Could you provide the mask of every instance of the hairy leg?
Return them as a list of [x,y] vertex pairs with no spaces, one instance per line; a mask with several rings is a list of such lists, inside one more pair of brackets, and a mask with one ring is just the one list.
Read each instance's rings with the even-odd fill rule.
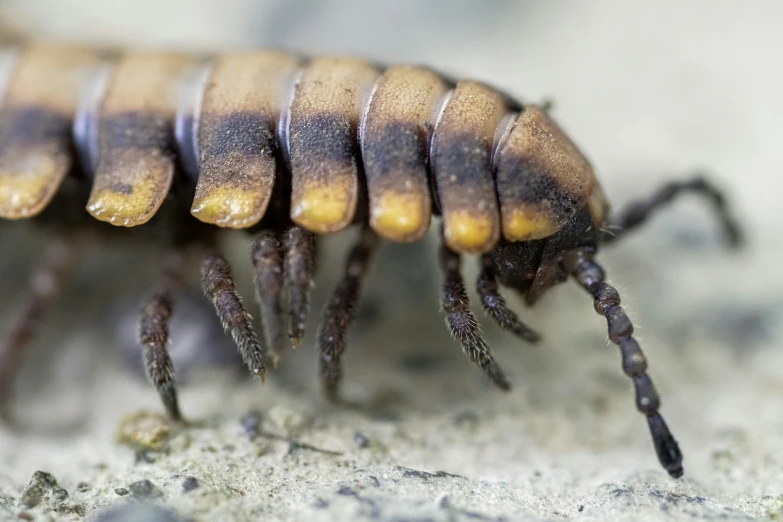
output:
[[257,235],[252,246],[251,257],[254,269],[254,276],[257,297],[259,304],[263,329],[263,337],[272,357],[274,366],[276,366],[285,347],[282,312],[281,297],[283,285],[283,260],[280,243],[276,234],[270,231],[264,231]]
[[266,354],[266,350],[259,342],[253,329],[251,318],[245,309],[239,296],[236,292],[229,265],[226,259],[214,250],[204,256],[201,267],[202,287],[205,294],[212,303],[221,321],[226,332],[230,333],[247,367],[254,376],[259,376],[263,381],[265,370],[264,358]]
[[287,231],[284,238],[284,267],[283,276],[289,314],[289,338],[294,348],[299,347],[303,341],[310,301],[310,291],[313,284],[316,250],[316,239],[314,234],[295,225]]
[[647,372],[647,361],[637,342],[632,336],[634,328],[630,320],[620,305],[620,296],[616,289],[606,282],[604,272],[600,265],[593,259],[594,253],[593,249],[584,248],[568,252],[562,261],[566,270],[593,296],[595,311],[607,319],[609,339],[620,348],[623,370],[634,382],[637,409],[646,416],[656,452],[660,463],[672,477],[679,478],[683,473],[682,461],[683,457],[678,445],[659,412],[660,399]]
[[338,388],[342,373],[340,359],[347,346],[347,331],[353,321],[362,281],[369,265],[370,260],[379,243],[379,237],[370,229],[366,227],[362,229],[360,237],[351,250],[348,256],[344,274],[328,303],[317,336],[318,345],[321,356],[320,373],[325,393],[330,400],[336,400]]
[[502,329],[510,331],[527,342],[535,343],[540,340],[540,335],[519,320],[515,313],[506,306],[505,300],[499,292],[499,286],[496,279],[493,261],[489,255],[482,255],[481,260],[481,271],[477,280],[477,292],[480,298],[483,309]]
[[144,302],[141,308],[139,331],[139,339],[142,349],[144,367],[150,381],[156,388],[170,419],[180,421],[182,417],[178,402],[173,365],[167,347],[169,340],[169,322],[172,314],[175,297],[182,287],[184,260],[182,253],[178,251],[173,251],[166,255],[163,264],[163,272],[148,298]]
[[732,246],[738,246],[742,241],[742,233],[740,227],[728,208],[723,193],[702,176],[697,176],[688,180],[668,183],[647,199],[632,202],[615,215],[610,217],[603,233],[602,243],[611,243],[625,236],[626,233],[636,228],[647,221],[654,212],[670,203],[679,196],[686,193],[694,193],[708,200],[712,205],[721,224],[727,242]]
[[13,387],[14,378],[20,366],[24,352],[39,328],[45,314],[60,292],[72,269],[74,256],[72,240],[63,236],[56,236],[48,243],[41,260],[30,279],[28,293],[11,322],[0,336],[0,416],[7,419],[11,415],[8,409]]
[[441,298],[442,309],[446,314],[446,323],[452,336],[461,343],[464,351],[475,364],[479,365],[482,369],[497,386],[505,390],[510,389],[510,385],[499,366],[492,356],[488,347],[480,333],[477,321],[469,308],[469,303],[462,277],[460,273],[460,256],[442,243],[440,250],[440,263],[444,276]]

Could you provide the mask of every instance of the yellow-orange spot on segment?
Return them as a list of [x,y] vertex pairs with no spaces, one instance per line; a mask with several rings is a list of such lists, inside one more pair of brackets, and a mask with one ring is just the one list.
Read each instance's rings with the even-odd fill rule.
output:
[[133,184],[129,184],[119,188],[108,186],[100,187],[94,186],[87,205],[88,212],[97,219],[114,225],[130,227],[146,223],[158,210],[170,188],[171,180],[171,174],[162,171],[165,169],[152,169],[140,164],[138,172],[129,172],[128,179],[134,180]]
[[404,242],[409,242],[417,240],[426,232],[429,223],[425,221],[423,206],[426,202],[422,202],[420,197],[416,195],[386,191],[381,193],[377,199],[371,203],[371,227],[380,235],[393,241]]
[[346,219],[352,214],[354,202],[352,191],[348,190],[347,184],[337,183],[326,185],[317,182],[306,184],[301,190],[298,198],[293,198],[291,212],[291,219],[299,225],[311,231],[318,233],[326,233],[335,231],[344,227]]
[[203,194],[196,193],[191,209],[191,214],[203,222],[224,227],[237,228],[244,228],[256,224],[263,216],[265,209],[263,202],[265,194],[236,187],[216,187],[210,190],[205,190]]
[[444,216],[444,234],[447,245],[454,251],[468,253],[485,253],[493,247],[497,239],[492,216],[478,214],[474,211],[456,211]]
[[66,168],[61,161],[56,161],[46,154],[39,154],[32,152],[29,156],[8,166],[0,166],[0,218],[7,219],[18,219],[30,217],[39,213],[49,202],[54,195],[66,173]]
[[555,233],[561,228],[561,224],[544,215],[540,215],[535,209],[525,210],[515,208],[508,212],[504,213],[502,226],[505,239],[509,241],[524,241],[545,238]]

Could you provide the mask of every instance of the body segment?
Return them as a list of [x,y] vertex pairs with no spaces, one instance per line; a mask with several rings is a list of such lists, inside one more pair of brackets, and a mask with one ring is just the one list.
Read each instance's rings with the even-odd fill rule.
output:
[[491,160],[496,129],[507,109],[504,97],[496,91],[476,82],[465,81],[459,82],[444,106],[436,124],[432,145],[432,168],[436,182],[443,221],[445,241],[456,252],[481,253],[489,251],[500,238],[500,221]]
[[292,179],[291,218],[294,222],[314,232],[323,233],[339,231],[352,223],[357,209],[360,186],[357,136],[363,105],[368,98],[379,73],[368,63],[360,60],[320,58],[312,61],[304,70],[295,87],[293,98],[289,111],[287,139]]
[[47,206],[74,165],[71,148],[71,128],[81,93],[100,60],[98,53],[80,48],[60,48],[43,45],[37,45],[11,51],[9,76],[0,112],[0,218],[15,219],[30,217],[38,213]]
[[281,53],[257,52],[219,58],[213,64],[204,86],[203,97],[199,99],[197,126],[198,182],[191,210],[192,214],[204,222],[231,228],[246,228],[259,222],[266,212],[278,172],[278,148],[276,134],[284,98],[299,65],[298,58]]
[[591,166],[571,141],[542,108],[528,105],[521,113],[499,145],[495,160],[498,196],[500,203],[504,237],[509,241],[525,241],[545,238],[559,231],[577,211],[584,207],[598,185]]
[[387,69],[377,84],[367,109],[361,135],[362,156],[369,195],[370,225],[381,236],[394,241],[405,242],[420,239],[430,226],[431,202],[428,179],[428,154],[429,138],[433,130],[438,104],[447,91],[447,85],[439,76],[428,70],[407,66],[393,66]]
[[193,58],[179,55],[138,53],[122,56],[115,65],[104,98],[100,104],[97,137],[98,161],[87,209],[97,219],[121,226],[133,226],[145,223],[156,213],[171,188],[177,166],[174,151],[173,135],[178,93],[185,73],[195,65]]

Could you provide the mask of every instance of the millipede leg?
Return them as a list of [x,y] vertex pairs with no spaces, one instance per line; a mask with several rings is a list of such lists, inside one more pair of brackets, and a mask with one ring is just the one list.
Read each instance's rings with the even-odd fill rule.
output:
[[480,297],[482,306],[485,312],[503,329],[511,332],[528,342],[535,343],[540,340],[540,335],[520,321],[514,312],[507,308],[504,297],[499,293],[499,287],[496,279],[493,261],[489,255],[482,255],[481,260],[481,271],[477,280],[477,292]]
[[39,327],[46,312],[59,293],[73,266],[73,254],[71,241],[63,237],[56,237],[47,245],[41,262],[30,279],[28,294],[8,328],[0,336],[0,417],[9,418],[8,405],[12,392],[14,379],[22,360],[23,354]]
[[252,246],[251,259],[253,263],[257,297],[259,304],[263,329],[263,337],[273,359],[273,364],[277,365],[281,354],[285,347],[283,334],[281,296],[283,285],[283,262],[280,243],[275,233],[267,230],[257,235]]
[[742,241],[742,232],[737,222],[731,213],[725,200],[724,194],[701,175],[688,180],[668,183],[647,199],[634,202],[628,205],[616,215],[610,218],[602,237],[602,242],[607,243],[614,242],[649,219],[653,212],[670,203],[678,196],[689,192],[697,194],[709,200],[712,204],[723,229],[724,235],[730,246],[738,246]]
[[244,308],[240,297],[236,292],[229,265],[226,259],[216,252],[212,251],[204,256],[201,267],[202,287],[205,294],[211,301],[224,328],[232,337],[245,364],[253,375],[263,379],[265,371],[264,358],[266,354],[265,348],[261,346],[252,327],[251,318]]
[[143,303],[141,309],[139,335],[144,366],[149,379],[156,388],[168,415],[173,421],[180,421],[182,417],[178,402],[173,365],[167,347],[169,340],[169,322],[172,314],[174,300],[182,285],[184,262],[181,252],[176,251],[168,254],[163,263],[163,272],[152,293]]
[[284,278],[289,314],[289,338],[294,348],[298,347],[303,340],[310,303],[310,291],[313,283],[316,249],[316,239],[313,233],[294,225],[287,231],[284,238]]
[[659,412],[660,399],[647,372],[647,361],[637,342],[633,337],[633,325],[620,304],[620,296],[616,289],[606,282],[603,268],[593,260],[593,251],[585,248],[569,252],[563,260],[566,270],[593,296],[595,311],[607,318],[609,339],[620,348],[624,373],[632,379],[635,387],[637,409],[647,417],[648,424],[659,461],[672,477],[679,478],[683,473],[682,461],[683,457],[678,445]]
[[475,317],[469,308],[469,302],[460,271],[460,256],[442,243],[440,250],[440,263],[444,276],[441,299],[441,306],[446,315],[446,323],[452,336],[461,343],[464,351],[475,364],[479,365],[482,369],[497,386],[505,390],[510,390],[510,385],[499,366],[492,356],[489,348],[482,337]]
[[356,305],[358,300],[362,279],[366,272],[371,257],[379,242],[378,236],[368,228],[364,228],[358,241],[352,248],[347,259],[344,274],[328,303],[317,336],[318,347],[321,355],[320,374],[326,395],[331,400],[336,400],[338,387],[341,376],[340,359],[346,348],[347,331],[354,318]]

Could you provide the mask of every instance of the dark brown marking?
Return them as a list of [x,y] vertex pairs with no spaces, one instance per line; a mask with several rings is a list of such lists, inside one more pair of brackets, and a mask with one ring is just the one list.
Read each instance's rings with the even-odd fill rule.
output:
[[118,183],[110,187],[110,190],[121,194],[130,195],[133,193],[133,187],[126,183]]
[[41,145],[48,145],[53,141],[67,150],[70,143],[70,133],[72,125],[72,116],[39,106],[20,106],[4,108],[0,113],[1,130],[0,139],[0,147],[7,147],[34,148]]
[[139,149],[139,153],[152,153],[151,151],[163,151],[169,154],[173,154],[173,122],[166,114],[151,112],[135,111],[108,115],[100,120],[100,126],[102,139],[101,146],[103,150],[114,152],[124,149]]
[[223,159],[232,154],[237,154],[248,159],[258,155],[273,160],[276,148],[276,140],[274,132],[274,121],[270,122],[265,115],[249,112],[238,112],[236,113],[208,115],[202,114],[200,128],[200,132],[207,134],[207,127],[212,126],[209,130],[212,139],[202,145],[206,145],[203,150],[204,161]]

